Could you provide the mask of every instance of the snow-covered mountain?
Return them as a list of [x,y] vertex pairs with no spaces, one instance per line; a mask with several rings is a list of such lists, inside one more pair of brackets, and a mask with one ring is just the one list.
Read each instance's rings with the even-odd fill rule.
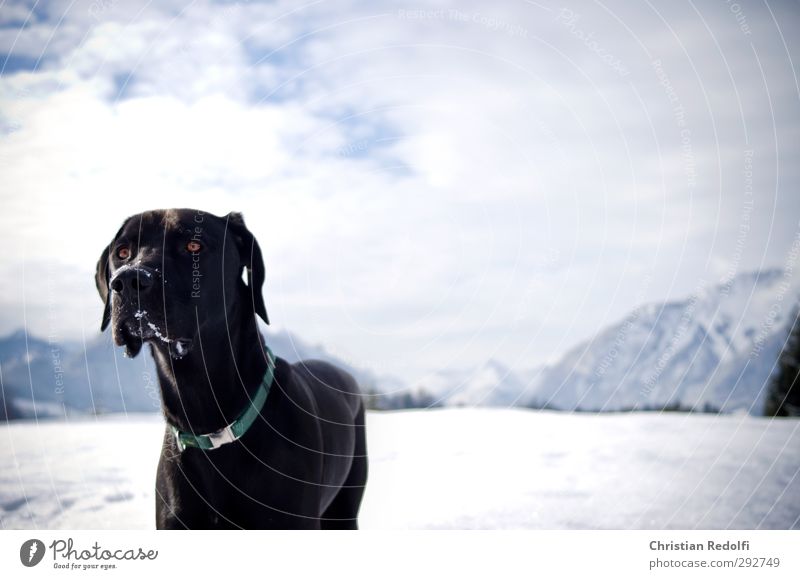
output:
[[520,405],[537,408],[600,411],[671,409],[761,413],[769,378],[788,331],[788,325],[799,295],[798,284],[777,269],[762,272],[741,274],[721,284],[701,286],[695,294],[683,300],[642,306],[588,340],[567,351],[558,362],[546,367],[516,373],[493,359],[473,369],[438,371],[411,385],[407,396],[419,406],[500,406]]
[[634,310],[620,322],[606,329],[592,339],[573,348],[556,364],[543,370],[532,387],[525,404],[573,410],[659,409],[669,407],[760,413],[771,373],[787,333],[789,322],[798,298],[798,285],[777,269],[763,272],[742,274],[722,284],[701,288],[693,295],[681,301],[647,305]]
[[410,386],[409,390],[418,403],[417,405],[426,406],[513,406],[525,390],[525,382],[511,369],[494,359],[491,359],[478,368],[465,370],[439,370],[422,378]]
[[[379,376],[349,365],[329,354],[322,345],[311,345],[289,331],[261,327],[273,352],[291,362],[311,358],[326,359],[352,372],[368,395],[370,406],[383,409],[448,406],[522,406],[568,410],[612,411],[672,408],[760,414],[771,373],[788,332],[788,326],[800,293],[797,282],[776,269],[763,272],[740,274],[725,283],[700,287],[695,294],[683,300],[641,306],[591,339],[571,348],[556,364],[519,373],[492,359],[472,369],[441,369],[409,385],[392,376]],[[69,412],[153,411],[159,409],[159,397],[152,360],[147,354],[129,361],[112,345],[109,335],[97,336],[83,345],[79,343],[52,344],[19,331],[0,340],[0,371],[9,417],[63,415]],[[0,420],[3,416],[3,399],[0,395]]]
[[[124,357],[121,349],[114,346],[109,332],[93,336],[85,342],[43,339],[20,330],[0,339],[0,420],[20,418],[50,418],[83,413],[101,414],[109,412],[158,412],[160,408],[160,395],[153,361],[147,350],[133,360]],[[368,371],[352,367],[328,353],[322,346],[310,344],[287,330],[276,330],[262,325],[262,330],[271,349],[279,356],[291,362],[303,359],[321,359],[330,361],[351,372],[365,389],[374,390],[378,378]]]

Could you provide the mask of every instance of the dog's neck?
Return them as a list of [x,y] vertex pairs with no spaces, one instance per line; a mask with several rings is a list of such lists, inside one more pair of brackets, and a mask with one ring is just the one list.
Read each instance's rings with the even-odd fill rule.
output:
[[228,327],[201,327],[195,337],[192,349],[186,356],[178,360],[171,358],[166,348],[151,344],[151,351],[155,359],[161,392],[163,412],[168,423],[183,431],[201,434],[213,432],[226,426],[236,420],[253,398],[267,368],[264,345],[254,314],[241,313],[229,321]]

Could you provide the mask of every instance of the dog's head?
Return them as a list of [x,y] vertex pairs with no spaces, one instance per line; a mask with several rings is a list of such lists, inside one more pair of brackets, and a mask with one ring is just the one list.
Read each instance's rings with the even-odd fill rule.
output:
[[[115,343],[126,347],[127,356],[136,356],[146,340],[166,351],[176,360],[185,356],[195,345],[198,330],[204,327],[224,327],[244,311],[257,314],[269,324],[262,294],[265,273],[260,247],[239,212],[220,217],[192,209],[171,209],[145,212],[128,218],[102,253],[97,263],[96,285],[104,304],[101,332],[111,324]],[[246,269],[247,283],[242,277]]]

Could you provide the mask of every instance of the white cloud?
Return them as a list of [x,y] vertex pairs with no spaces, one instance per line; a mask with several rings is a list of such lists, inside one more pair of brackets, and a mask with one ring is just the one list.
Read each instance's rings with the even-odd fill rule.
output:
[[[11,26],[0,31],[0,45],[20,56],[41,58],[41,70],[12,72],[0,78],[0,169],[3,179],[0,244],[22,251],[5,251],[4,270],[20,271],[22,258],[32,279],[46,269],[68,275],[57,322],[66,334],[81,326],[94,329],[99,315],[91,275],[99,251],[125,216],[151,207],[194,206],[217,213],[241,209],[264,247],[269,270],[267,298],[273,320],[368,365],[410,376],[446,365],[464,365],[491,355],[523,368],[549,358],[623,314],[638,300],[648,301],[690,292],[700,276],[716,276],[730,263],[742,210],[744,149],[757,150],[754,168],[757,208],[739,269],[780,264],[795,227],[797,174],[786,166],[797,155],[797,94],[788,57],[766,9],[747,6],[751,34],[746,37],[724,3],[698,5],[713,37],[697,14],[618,3],[607,10],[592,4],[556,5],[460,3],[457,9],[431,4],[427,13],[372,3],[180,4],[111,3],[101,11],[58,3],[24,30]],[[32,332],[54,323],[37,292],[7,283],[0,331],[22,324],[21,305],[24,299]],[[688,157],[673,102],[651,63],[659,59],[689,128]],[[796,6],[773,6],[779,17],[796,18]],[[602,59],[609,54],[620,60],[627,74]],[[578,16],[570,25],[561,10]],[[657,283],[641,281],[651,271]]]

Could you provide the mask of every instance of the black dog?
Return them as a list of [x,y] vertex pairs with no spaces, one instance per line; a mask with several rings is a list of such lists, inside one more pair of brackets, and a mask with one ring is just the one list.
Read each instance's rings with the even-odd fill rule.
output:
[[259,528],[354,529],[367,475],[363,403],[356,382],[349,374],[321,360],[291,364],[272,355],[257,328],[256,314],[269,323],[261,292],[265,274],[260,248],[238,212],[220,217],[189,209],[149,211],[127,219],[97,262],[96,285],[105,305],[101,330],[112,324],[114,343],[125,346],[127,356],[136,356],[146,341],[155,359],[167,425],[156,479],[156,523],[158,528]]

